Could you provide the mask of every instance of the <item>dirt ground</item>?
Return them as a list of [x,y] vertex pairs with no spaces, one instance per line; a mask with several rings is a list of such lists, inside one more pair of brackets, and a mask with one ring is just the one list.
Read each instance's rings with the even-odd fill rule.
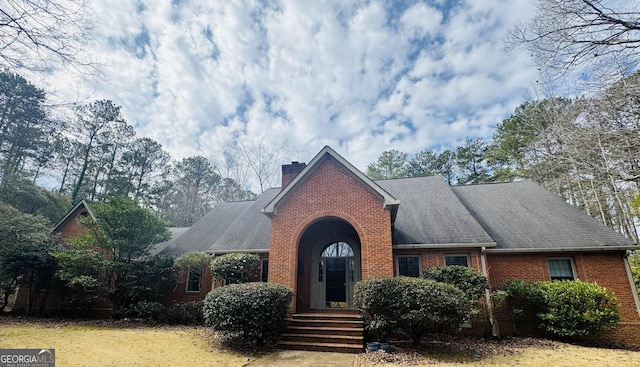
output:
[[[256,350],[247,346],[229,346],[207,328],[201,327],[189,327],[147,326],[130,322],[96,321],[61,321],[0,318],[0,348],[54,348],[56,352],[56,366],[70,367],[91,366],[225,366],[233,367],[250,366],[268,366],[278,352],[272,349]],[[396,343],[392,354],[382,352],[364,353],[348,358],[350,366],[364,367],[421,366],[568,366],[640,366],[640,351],[635,350],[587,347],[539,339],[517,338],[499,341],[486,341],[479,339],[431,336],[417,349],[411,348],[408,344]],[[317,354],[297,353],[292,363],[303,366],[306,359],[318,358]],[[321,356],[320,361],[329,362],[328,355]],[[334,359],[342,366],[345,359]]]

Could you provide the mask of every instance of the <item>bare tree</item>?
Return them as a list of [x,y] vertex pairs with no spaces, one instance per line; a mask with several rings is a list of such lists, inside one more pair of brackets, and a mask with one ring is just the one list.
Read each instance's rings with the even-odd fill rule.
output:
[[7,69],[25,69],[38,71],[49,70],[58,65],[83,73],[91,72],[92,64],[83,51],[88,39],[91,27],[89,21],[87,0],[3,0],[0,4],[0,61]]
[[286,143],[276,146],[269,143],[264,136],[259,139],[249,142],[245,140],[238,140],[236,148],[240,153],[246,164],[255,177],[258,183],[261,194],[270,187],[275,186],[275,181],[280,171],[281,155],[286,147]]
[[507,39],[507,50],[523,45],[531,53],[535,65],[553,81],[573,73],[577,73],[581,81],[608,84],[612,81],[628,75],[637,68],[640,61],[638,50],[640,46],[640,13],[637,2],[630,1],[614,2],[621,9],[611,9],[606,0],[537,0],[537,12],[534,18],[528,22],[520,24],[512,29]]

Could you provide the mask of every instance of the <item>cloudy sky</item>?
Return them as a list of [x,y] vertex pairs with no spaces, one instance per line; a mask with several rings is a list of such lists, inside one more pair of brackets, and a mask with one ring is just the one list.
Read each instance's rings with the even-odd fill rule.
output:
[[502,50],[507,29],[519,21],[525,21],[534,13],[530,0],[434,1],[261,0],[231,1],[192,0],[93,0],[95,31],[90,49],[94,58],[104,63],[110,79],[93,83],[58,79],[56,92],[69,100],[107,98],[122,106],[125,118],[136,128],[137,135],[150,137],[161,143],[175,159],[198,154],[218,159],[223,148],[238,139],[250,142],[261,138],[277,147],[285,142],[289,150],[280,163],[295,160],[308,161],[325,145],[329,145],[362,170],[385,150],[396,149],[412,154],[425,149],[452,148],[467,138],[490,137],[495,127],[521,103],[531,99],[535,77],[526,52],[505,54]]

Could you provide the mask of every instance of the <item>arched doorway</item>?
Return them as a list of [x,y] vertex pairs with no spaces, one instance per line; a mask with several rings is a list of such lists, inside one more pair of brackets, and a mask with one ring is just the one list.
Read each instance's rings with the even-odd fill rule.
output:
[[361,279],[360,260],[360,241],[356,231],[349,223],[339,218],[330,217],[320,220],[308,227],[300,240],[298,290],[300,303],[297,305],[298,311],[340,309],[349,309],[353,307],[352,297],[355,283]]

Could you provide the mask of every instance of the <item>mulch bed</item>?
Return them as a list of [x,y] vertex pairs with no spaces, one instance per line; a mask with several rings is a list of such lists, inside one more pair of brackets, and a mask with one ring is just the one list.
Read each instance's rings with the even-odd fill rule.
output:
[[499,340],[489,340],[478,338],[437,334],[426,336],[418,348],[407,342],[393,342],[393,353],[387,353],[381,350],[373,352],[366,352],[362,354],[363,358],[375,364],[392,363],[407,366],[411,366],[419,364],[434,364],[444,362],[466,362],[498,355],[511,355],[519,353],[528,348],[532,347],[550,349],[558,348],[561,343],[549,340],[530,338],[510,338]]

